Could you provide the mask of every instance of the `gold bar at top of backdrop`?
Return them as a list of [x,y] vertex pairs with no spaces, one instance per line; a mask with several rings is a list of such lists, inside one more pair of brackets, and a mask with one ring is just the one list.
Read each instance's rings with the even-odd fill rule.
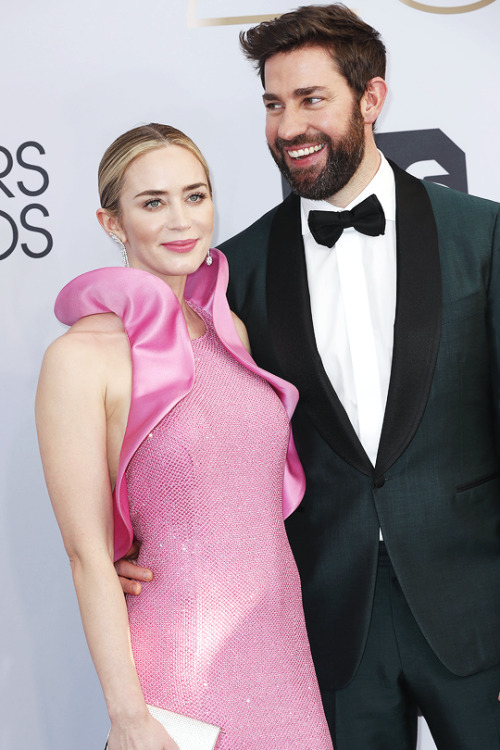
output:
[[272,20],[282,14],[278,12],[268,14],[246,15],[227,17],[198,17],[196,13],[198,4],[198,0],[189,0],[187,12],[187,23],[188,27],[198,27],[213,26],[232,25],[255,24],[265,21]]
[[[201,27],[231,25],[255,24],[265,21],[271,20],[283,14],[279,12],[268,14],[263,14],[232,16],[212,17],[198,17],[196,13],[199,0],[188,0],[187,17],[187,23],[188,27]],[[428,13],[443,14],[453,14],[464,13],[478,10],[496,1],[497,0],[477,0],[476,2],[450,6],[443,5],[439,5],[439,0],[436,0],[436,4],[423,3],[416,0],[398,0],[411,8]],[[353,9],[357,13],[357,9]]]

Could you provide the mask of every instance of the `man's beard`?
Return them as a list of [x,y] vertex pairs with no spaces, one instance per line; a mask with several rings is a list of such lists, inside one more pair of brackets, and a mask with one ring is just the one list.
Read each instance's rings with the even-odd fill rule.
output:
[[[326,200],[339,192],[350,180],[362,161],[365,146],[364,123],[359,107],[355,104],[352,113],[347,134],[337,139],[334,146],[331,138],[325,134],[319,133],[312,139],[305,134],[289,141],[277,137],[273,148],[269,146],[272,157],[289,185],[292,191],[301,197],[316,200]],[[327,161],[322,171],[318,173],[315,167],[300,167],[300,160],[297,161],[297,166],[291,170],[287,163],[284,148],[298,148],[305,144],[312,145],[325,142],[324,148],[327,152]]]

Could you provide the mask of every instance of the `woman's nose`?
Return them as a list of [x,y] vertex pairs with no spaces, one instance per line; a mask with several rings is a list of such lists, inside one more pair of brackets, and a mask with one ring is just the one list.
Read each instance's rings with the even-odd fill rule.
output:
[[182,203],[176,203],[171,205],[169,211],[167,219],[167,227],[172,230],[179,231],[185,230],[189,228],[191,224],[188,208]]

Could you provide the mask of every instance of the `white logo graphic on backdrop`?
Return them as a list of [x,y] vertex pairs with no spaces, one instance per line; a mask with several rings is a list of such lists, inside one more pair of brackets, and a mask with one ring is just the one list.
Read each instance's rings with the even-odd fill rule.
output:
[[49,186],[49,173],[38,164],[40,157],[45,155],[45,149],[36,141],[26,141],[14,149],[0,145],[0,260],[6,259],[15,251],[19,244],[22,251],[31,258],[41,258],[49,253],[53,245],[52,235],[44,226],[44,220],[49,214],[47,208],[39,202],[26,201],[44,194]]
[[476,2],[470,2],[457,4],[456,0],[435,0],[435,2],[427,3],[418,2],[415,0],[399,0],[403,3],[408,6],[424,12],[442,14],[455,14],[469,12],[478,10],[496,1],[497,0],[479,0]]

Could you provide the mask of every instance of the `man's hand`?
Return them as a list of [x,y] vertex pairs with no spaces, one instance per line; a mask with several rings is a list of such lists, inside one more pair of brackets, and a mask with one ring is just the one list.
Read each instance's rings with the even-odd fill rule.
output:
[[138,595],[142,589],[140,581],[144,582],[151,581],[153,577],[152,571],[146,568],[138,566],[135,562],[138,556],[139,550],[139,546],[135,540],[130,549],[126,555],[115,563],[115,568],[118,575],[124,594]]

